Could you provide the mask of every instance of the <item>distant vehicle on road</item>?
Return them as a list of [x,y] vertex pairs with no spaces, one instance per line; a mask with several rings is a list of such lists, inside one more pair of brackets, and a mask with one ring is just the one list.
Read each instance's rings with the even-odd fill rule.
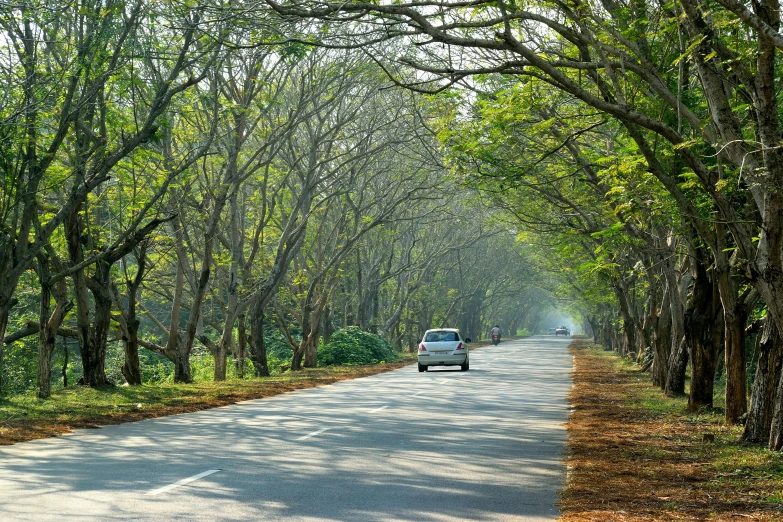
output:
[[418,372],[425,372],[432,366],[459,366],[462,371],[469,371],[469,353],[468,344],[472,339],[462,337],[458,329],[443,328],[427,330],[424,335],[418,349]]
[[562,327],[557,327],[555,330],[555,335],[560,335],[569,336],[570,332],[568,328],[564,326],[560,326]]
[[500,341],[500,329],[498,325],[495,325],[491,330],[491,341],[494,346],[498,345]]

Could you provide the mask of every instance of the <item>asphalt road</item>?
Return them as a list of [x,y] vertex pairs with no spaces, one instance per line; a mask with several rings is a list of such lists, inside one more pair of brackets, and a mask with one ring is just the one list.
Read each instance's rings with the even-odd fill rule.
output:
[[283,520],[430,521],[473,520],[555,521],[557,496],[564,483],[565,422],[569,411],[565,396],[570,387],[571,358],[566,349],[570,339],[559,337],[538,337],[471,351],[471,370],[466,372],[444,367],[420,374],[414,365],[396,371],[201,412],[76,432],[68,436],[23,443],[0,450],[0,521],[85,521],[130,520],[229,521]]

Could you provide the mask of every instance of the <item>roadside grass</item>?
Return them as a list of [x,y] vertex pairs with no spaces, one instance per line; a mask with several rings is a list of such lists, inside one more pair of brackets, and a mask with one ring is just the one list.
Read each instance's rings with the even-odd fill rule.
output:
[[[561,497],[562,521],[615,521],[740,520],[783,521],[783,455],[772,452],[763,447],[739,442],[742,427],[723,426],[722,409],[687,413],[687,397],[667,397],[649,382],[648,374],[639,372],[634,364],[583,340],[576,340],[570,348],[574,356],[574,386],[569,396],[573,409],[569,422],[568,483]],[[716,390],[716,397],[721,397],[722,390]]]
[[115,386],[98,389],[81,386],[73,386],[55,391],[48,400],[38,400],[33,393],[0,400],[0,446],[42,438],[63,435],[77,428],[91,428],[218,407],[242,401],[267,397],[290,391],[324,385],[343,380],[353,379],[396,369],[415,362],[416,354],[403,353],[397,362],[362,366],[330,366],[285,373],[274,377],[230,380],[219,382],[202,382],[191,384],[162,384],[135,386]]

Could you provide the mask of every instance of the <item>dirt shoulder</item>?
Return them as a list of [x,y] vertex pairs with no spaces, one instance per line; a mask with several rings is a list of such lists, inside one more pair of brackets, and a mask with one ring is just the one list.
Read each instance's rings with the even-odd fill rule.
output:
[[576,340],[570,348],[574,357],[574,386],[569,396],[573,410],[567,427],[569,435],[568,482],[561,498],[562,522],[585,521],[757,520],[762,521],[783,521],[783,455],[739,442],[740,428],[722,426],[720,412],[685,413],[687,399],[666,397],[649,383],[648,374],[639,372],[610,352],[604,352],[586,341]]

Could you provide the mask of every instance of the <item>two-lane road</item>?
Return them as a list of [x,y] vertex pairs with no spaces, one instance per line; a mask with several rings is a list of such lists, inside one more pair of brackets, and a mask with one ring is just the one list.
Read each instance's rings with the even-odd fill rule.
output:
[[564,458],[568,409],[566,394],[570,388],[571,357],[567,351],[570,338],[538,337],[471,351],[471,371],[444,368],[418,374],[415,365],[387,373],[212,410],[78,432],[64,437],[24,443],[0,450],[0,521],[186,520],[190,521],[323,520],[390,521],[508,520],[523,521],[555,520],[557,495],[565,480]]

